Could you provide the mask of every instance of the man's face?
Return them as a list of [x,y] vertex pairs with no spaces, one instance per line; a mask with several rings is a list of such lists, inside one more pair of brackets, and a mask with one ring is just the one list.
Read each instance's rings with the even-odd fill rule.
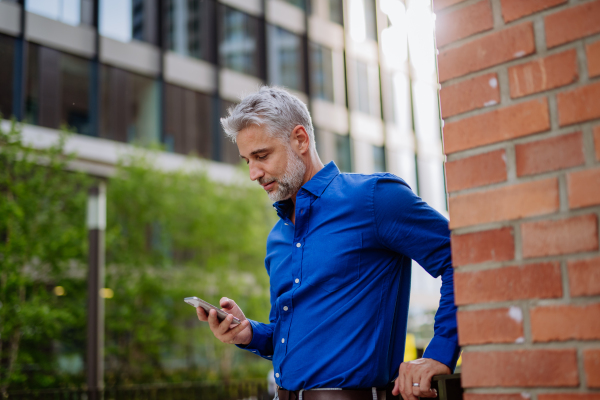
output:
[[265,190],[272,201],[280,201],[290,198],[297,193],[303,183],[306,167],[303,161],[292,149],[290,143],[285,143],[280,139],[271,136],[265,132],[265,128],[257,126],[252,126],[240,131],[236,140],[241,157],[246,161],[249,166],[250,179],[259,183]]

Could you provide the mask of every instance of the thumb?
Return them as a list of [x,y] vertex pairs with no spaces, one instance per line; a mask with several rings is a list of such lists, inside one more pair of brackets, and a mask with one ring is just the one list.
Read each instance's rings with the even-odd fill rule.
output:
[[234,307],[235,303],[234,301],[227,298],[228,297],[222,297],[220,301],[220,306],[225,309],[230,309]]

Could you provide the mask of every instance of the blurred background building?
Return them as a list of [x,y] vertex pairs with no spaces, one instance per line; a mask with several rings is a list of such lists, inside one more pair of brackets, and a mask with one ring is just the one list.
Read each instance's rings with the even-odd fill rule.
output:
[[[324,163],[334,160],[342,171],[364,173],[388,171],[400,176],[429,204],[447,216],[434,37],[434,17],[428,0],[11,0],[0,0],[0,111],[6,120],[12,116],[25,123],[24,134],[38,145],[65,126],[77,133],[70,147],[79,154],[81,166],[93,175],[107,175],[117,159],[117,153],[131,144],[161,143],[167,160],[181,160],[190,153],[210,161],[214,174],[227,174],[239,160],[237,147],[222,136],[219,119],[239,98],[265,84],[282,85],[305,102],[313,115],[318,150]],[[417,333],[417,347],[423,347],[432,331],[432,311],[437,308],[440,284],[417,266],[412,274],[411,329]]]

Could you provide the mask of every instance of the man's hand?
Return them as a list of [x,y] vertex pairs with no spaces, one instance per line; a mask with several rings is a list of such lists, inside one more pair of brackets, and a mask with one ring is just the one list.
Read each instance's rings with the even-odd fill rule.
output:
[[[200,321],[208,322],[210,328],[215,337],[224,343],[246,345],[250,343],[253,335],[252,329],[249,322],[242,311],[233,300],[223,297],[220,301],[220,305],[224,311],[230,314],[220,323],[217,317],[217,313],[215,309],[211,309],[208,316],[203,308],[197,306],[197,314]],[[232,321],[234,316],[240,320],[241,324],[231,326]]]
[[[434,375],[451,374],[449,367],[435,360],[426,358],[422,358],[409,362],[405,362],[400,365],[398,378],[396,379],[392,394],[396,395],[400,394],[404,400],[415,400],[419,397],[433,398],[437,397],[437,391],[431,388],[431,380]],[[413,386],[413,383],[418,383],[420,386]]]

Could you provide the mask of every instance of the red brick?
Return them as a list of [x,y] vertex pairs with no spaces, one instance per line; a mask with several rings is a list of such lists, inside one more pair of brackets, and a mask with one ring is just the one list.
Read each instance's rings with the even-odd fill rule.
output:
[[513,343],[524,336],[523,332],[522,315],[521,309],[517,307],[505,308],[488,310],[466,311],[459,311],[457,315],[459,342],[461,346],[491,343]]
[[579,79],[576,49],[570,50],[509,68],[510,89],[512,98],[516,98],[571,84]]
[[489,0],[482,0],[477,3],[461,8],[457,10],[439,15],[436,21],[436,43],[439,48],[455,41],[472,35],[481,32],[492,29],[494,25],[491,5]]
[[596,158],[599,162],[600,160],[600,125],[599,125],[594,128],[594,138],[595,148]]
[[600,349],[589,349],[583,351],[584,359],[584,366],[587,384],[588,388],[600,388]]
[[589,214],[580,216],[557,220],[551,220],[523,223],[521,227],[523,257],[528,258],[548,256],[598,250],[598,223],[596,214]]
[[507,227],[501,229],[457,235],[453,235],[451,240],[453,264],[455,266],[474,264],[490,261],[506,261],[514,259],[514,245],[513,228]]
[[585,160],[583,150],[583,136],[581,132],[575,132],[575,133],[558,136],[543,140],[515,145],[517,174],[519,176],[529,175],[562,169],[576,166],[584,164]]
[[600,32],[600,24],[597,22],[600,21],[600,0],[588,2],[581,5],[568,8],[547,16],[545,19],[546,43],[548,48],[554,47],[572,41]]
[[574,297],[579,296],[587,296],[600,295],[600,257],[569,261],[568,268],[570,295]]
[[599,41],[586,45],[586,50],[588,66],[588,73],[589,77],[593,77],[600,76],[600,41]]
[[452,85],[443,87],[440,92],[442,114],[444,118],[463,113],[472,110],[494,105],[500,103],[500,95],[497,75],[496,73],[487,74]]
[[442,82],[512,60],[535,53],[535,43],[532,23],[524,23],[500,31],[491,33],[485,36],[466,43],[459,47],[442,51],[438,57],[440,82]]
[[479,224],[511,220],[538,215],[546,214],[558,211],[559,207],[558,180],[552,179],[534,181],[451,197],[449,201],[450,225],[451,229]]
[[577,208],[591,206],[600,204],[600,168],[595,168],[569,173],[568,178],[569,202],[570,208]]
[[538,394],[538,400],[600,400],[600,393],[552,393],[550,394]]
[[554,6],[568,2],[565,0],[501,0],[502,12],[503,18],[506,23],[523,17]]
[[558,93],[557,98],[559,114],[559,124],[563,126],[593,119],[600,118],[600,107],[597,105],[600,104],[600,82],[596,83],[574,89],[566,92]]
[[443,131],[444,150],[447,154],[520,137],[548,130],[550,126],[548,107],[548,101],[545,97],[529,101],[460,120],[446,124]]
[[447,191],[451,192],[479,186],[506,181],[507,177],[506,166],[506,159],[505,150],[498,150],[446,163],[446,171]]
[[533,308],[530,312],[532,335],[534,342],[542,342],[574,340],[595,340],[600,339],[600,303],[582,306],[567,305],[538,307]]
[[465,352],[462,356],[463,360],[461,374],[462,386],[466,388],[499,386],[504,387],[558,387],[562,386],[571,387],[579,386],[576,349],[570,349],[559,350],[549,349],[533,350],[495,351]]
[[508,393],[496,394],[469,393],[463,393],[463,400],[529,400],[530,397],[523,396],[521,393],[514,393],[506,394]]
[[517,266],[505,267],[488,270],[465,272],[456,271],[454,275],[455,291],[455,301],[457,305],[462,305],[515,300],[543,298],[558,298],[562,296],[562,284],[560,266],[558,262],[547,262]]
[[438,11],[448,7],[459,3],[464,1],[466,0],[433,0],[433,6],[434,12],[438,12]]

